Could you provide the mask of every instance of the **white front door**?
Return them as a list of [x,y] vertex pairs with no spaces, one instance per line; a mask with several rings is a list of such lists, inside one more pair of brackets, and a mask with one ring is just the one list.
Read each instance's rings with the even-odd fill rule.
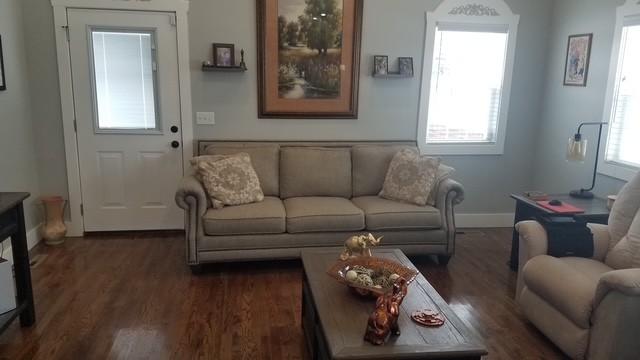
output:
[[179,81],[175,15],[171,13],[105,10],[68,9],[68,18],[70,51],[75,109],[85,231],[183,229],[183,215],[174,203],[174,195],[183,173]]

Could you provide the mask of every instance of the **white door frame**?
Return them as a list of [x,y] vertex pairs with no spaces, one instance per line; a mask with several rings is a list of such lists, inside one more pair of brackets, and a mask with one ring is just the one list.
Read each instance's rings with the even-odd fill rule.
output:
[[189,171],[186,165],[193,156],[194,152],[194,145],[189,58],[188,17],[189,2],[185,0],[51,0],[54,12],[54,21],[62,111],[67,173],[68,182],[70,221],[68,225],[68,236],[82,236],[84,232],[84,222],[81,210],[82,201],[78,149],[76,136],[74,98],[68,37],[67,8],[101,9],[108,10],[127,10],[172,12],[176,14],[177,30],[178,66],[183,160],[183,175]]

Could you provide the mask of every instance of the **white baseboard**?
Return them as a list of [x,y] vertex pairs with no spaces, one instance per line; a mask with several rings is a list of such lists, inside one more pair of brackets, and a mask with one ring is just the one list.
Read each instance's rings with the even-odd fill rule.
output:
[[479,214],[456,214],[456,227],[461,228],[508,228],[513,227],[515,215],[514,213],[496,213],[492,214],[488,213],[481,213]]
[[[27,237],[27,245],[29,250],[36,246],[41,240],[40,231],[42,224],[40,224],[29,230],[28,230],[26,235]],[[2,257],[10,261],[13,265],[13,257],[10,240],[7,239],[4,243],[4,249]]]

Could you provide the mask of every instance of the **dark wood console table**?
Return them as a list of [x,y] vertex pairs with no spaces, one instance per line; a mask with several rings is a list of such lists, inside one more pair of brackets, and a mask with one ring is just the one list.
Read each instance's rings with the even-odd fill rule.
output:
[[[519,239],[519,235],[515,228],[515,224],[521,221],[536,219],[539,215],[550,215],[567,216],[567,214],[558,214],[537,204],[536,201],[530,199],[523,195],[515,194],[511,194],[511,198],[516,199],[516,206],[514,226],[512,238],[512,247],[509,265],[513,271],[517,271],[518,267]],[[601,198],[587,199],[580,199],[571,197],[567,194],[561,195],[549,195],[549,200],[556,199],[568,204],[578,207],[586,212],[572,215],[574,218],[591,223],[608,224],[609,211],[607,208],[607,201]]]
[[30,267],[23,205],[23,201],[31,195],[28,193],[4,193],[0,192],[0,243],[10,237],[14,263],[14,269],[16,288],[16,309],[0,314],[0,334],[5,331],[15,318],[20,317],[20,322],[21,326],[31,326],[35,321],[35,312],[31,279]]

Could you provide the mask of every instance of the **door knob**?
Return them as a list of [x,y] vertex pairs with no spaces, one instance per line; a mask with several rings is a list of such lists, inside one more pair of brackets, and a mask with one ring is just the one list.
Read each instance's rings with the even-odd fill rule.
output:
[[179,142],[174,140],[174,141],[171,142],[171,146],[174,148],[178,148],[180,145],[180,143]]
[[173,133],[177,133],[179,129],[178,127],[174,125],[175,126],[171,126],[170,131]]

